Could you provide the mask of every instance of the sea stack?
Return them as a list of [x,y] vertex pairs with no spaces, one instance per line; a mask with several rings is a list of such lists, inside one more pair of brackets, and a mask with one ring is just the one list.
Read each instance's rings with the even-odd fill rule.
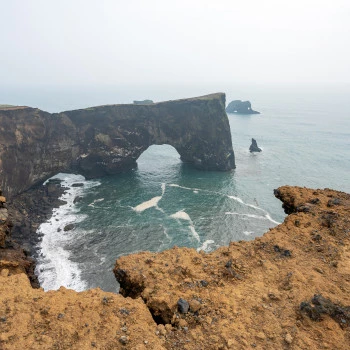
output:
[[260,114],[260,112],[256,111],[251,108],[251,102],[249,101],[233,100],[235,101],[231,101],[226,108],[226,112],[228,113],[243,114],[251,115],[249,114]]
[[261,152],[262,150],[262,149],[258,147],[257,142],[254,138],[252,138],[252,142],[249,148],[249,151],[252,152]]

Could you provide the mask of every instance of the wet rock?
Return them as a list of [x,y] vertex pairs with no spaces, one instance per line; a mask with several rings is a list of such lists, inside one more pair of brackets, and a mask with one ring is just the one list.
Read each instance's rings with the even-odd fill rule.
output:
[[249,150],[251,153],[254,152],[260,152],[262,151],[261,148],[258,147],[257,142],[254,138],[252,138],[252,142],[249,148]]
[[83,197],[82,196],[78,196],[74,198],[73,203],[75,204],[81,201]]
[[75,225],[74,224],[69,224],[65,226],[64,229],[65,233],[67,231],[73,230],[75,227]]
[[85,185],[82,183],[76,183],[72,184],[72,187],[82,187]]
[[186,314],[189,310],[189,303],[184,299],[180,298],[177,303],[178,309],[179,312],[183,314]]

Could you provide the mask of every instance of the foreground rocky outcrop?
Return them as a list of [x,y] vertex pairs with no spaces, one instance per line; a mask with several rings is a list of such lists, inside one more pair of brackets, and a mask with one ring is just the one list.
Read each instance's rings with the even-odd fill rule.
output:
[[225,110],[225,94],[219,93],[201,97],[146,105],[110,105],[51,114],[35,108],[25,107],[0,108],[0,187],[9,198],[60,172],[76,172],[90,178],[113,174],[135,167],[137,158],[152,144],[169,144],[176,148],[183,161],[191,163],[199,169],[228,171],[235,167],[235,162],[228,119]]
[[175,248],[159,253],[144,252],[118,258],[114,271],[122,287],[121,292],[127,298],[97,289],[79,293],[62,288],[58,291],[45,293],[31,288],[25,275],[2,268],[0,275],[0,349],[11,349],[193,349],[348,349],[350,340],[350,215],[350,195],[332,190],[313,190],[304,188],[284,186],[275,191],[276,197],[282,200],[284,209],[289,215],[283,223],[256,240],[235,242],[208,254],[187,248]]
[[260,114],[260,112],[256,111],[251,108],[251,102],[249,101],[233,100],[235,101],[231,101],[226,108],[226,112],[228,113],[243,114]]
[[159,350],[164,349],[164,341],[156,334],[157,328],[149,311],[141,299],[134,300],[117,294],[109,293],[96,289],[78,293],[72,290],[68,290],[63,287],[54,292],[45,292],[41,289],[32,289],[24,273],[10,276],[4,270],[0,276],[0,349],[28,349],[32,350],[45,349],[73,349],[77,350],[88,349],[132,349],[139,350],[152,349]]

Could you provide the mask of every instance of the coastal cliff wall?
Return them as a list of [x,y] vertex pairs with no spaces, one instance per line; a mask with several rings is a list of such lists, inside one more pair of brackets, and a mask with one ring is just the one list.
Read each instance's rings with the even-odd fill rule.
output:
[[15,195],[59,172],[77,172],[89,178],[99,177],[124,171],[135,167],[137,158],[152,144],[170,144],[177,150],[183,161],[191,163],[198,169],[226,171],[235,168],[235,162],[229,123],[225,110],[225,94],[218,93],[201,97],[157,103],[150,105],[109,105],[52,114],[31,107],[7,108],[0,109],[0,186],[8,197]]

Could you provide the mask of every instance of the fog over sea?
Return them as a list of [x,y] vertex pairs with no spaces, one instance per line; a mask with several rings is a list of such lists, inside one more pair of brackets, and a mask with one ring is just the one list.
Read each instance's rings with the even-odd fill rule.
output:
[[[226,92],[227,103],[234,99],[251,100],[253,109],[260,111],[261,115],[228,115],[230,123],[237,168],[231,172],[203,172],[181,162],[175,149],[169,145],[152,146],[139,157],[137,169],[118,175],[87,181],[81,175],[57,174],[69,189],[63,196],[67,203],[54,211],[53,217],[38,228],[44,235],[38,249],[39,256],[37,270],[41,284],[46,290],[57,289],[61,285],[78,290],[82,290],[98,286],[107,291],[118,291],[118,285],[112,272],[115,261],[119,256],[144,250],[161,251],[177,245],[210,251],[235,240],[250,240],[261,235],[284,220],[285,215],[281,207],[281,202],[274,197],[273,189],[286,184],[318,188],[332,188],[350,193],[350,88],[342,86],[323,87],[271,86],[225,86],[176,87],[112,87],[101,89],[9,89],[0,92],[5,104],[24,104],[52,112],[112,103],[131,103],[135,99],[150,99],[157,101],[197,96],[219,91]],[[251,154],[248,149],[253,136],[263,151],[257,154]],[[75,222],[75,228],[67,232],[63,231],[64,226]],[[71,187],[72,183],[82,182],[84,187]],[[82,196],[82,200],[76,204],[72,203],[76,196]]]

